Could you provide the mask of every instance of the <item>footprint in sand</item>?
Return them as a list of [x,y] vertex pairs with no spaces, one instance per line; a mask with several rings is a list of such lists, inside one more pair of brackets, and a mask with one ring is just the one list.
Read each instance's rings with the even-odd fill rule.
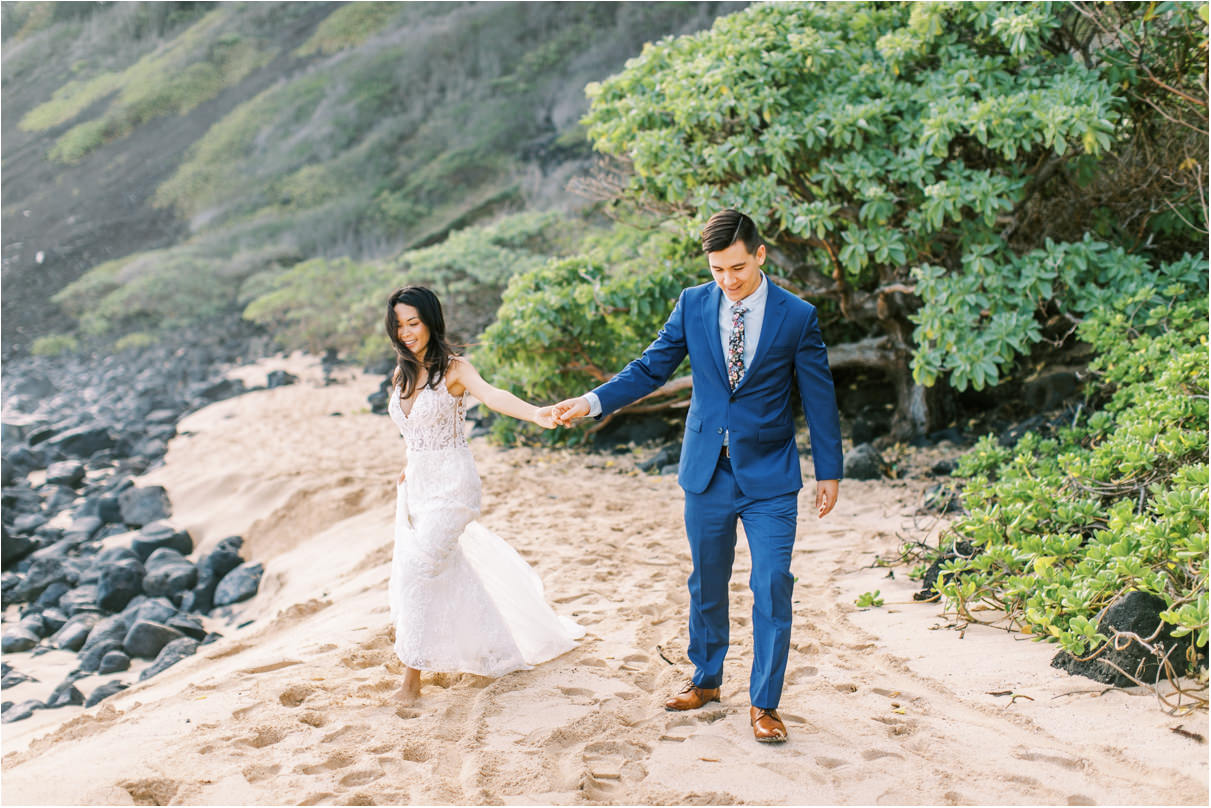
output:
[[329,733],[322,738],[320,742],[325,744],[335,742],[339,740],[348,742],[359,743],[364,741],[370,736],[369,727],[358,725],[346,725]]
[[1019,759],[1034,762],[1044,762],[1070,769],[1079,769],[1083,767],[1083,762],[1058,755],[1041,752],[1025,750],[1027,751],[1015,751],[1013,756]]
[[281,770],[279,764],[257,765],[250,765],[242,769],[242,774],[249,783],[254,783],[259,782],[275,775]]
[[384,773],[380,770],[360,769],[351,772],[343,776],[338,782],[340,786],[353,787],[362,786],[375,781],[383,777]]
[[815,762],[822,767],[830,770],[836,768],[843,766],[848,765],[848,762],[839,759],[827,757],[815,757]]
[[400,707],[395,711],[395,715],[399,718],[406,720],[409,720],[417,718],[421,716],[421,712],[417,710],[407,707]]
[[896,717],[880,716],[874,716],[873,720],[887,725],[888,729],[889,735],[895,737],[906,737],[911,735],[917,730],[917,721],[910,719],[904,719]]
[[279,728],[266,726],[255,729],[252,736],[242,739],[238,743],[245,744],[257,749],[263,748],[280,742],[285,736],[285,732]]
[[343,657],[340,661],[341,664],[352,669],[358,670],[385,664],[393,658],[393,656],[383,652],[379,652],[359,650],[351,653]]
[[580,785],[586,796],[591,799],[607,798],[622,788],[623,782],[633,784],[647,777],[647,769],[640,763],[652,753],[650,747],[639,743],[616,741],[600,741],[587,744],[582,753],[583,772]]
[[180,785],[178,781],[165,778],[149,778],[137,780],[119,782],[119,787],[127,791],[136,805],[168,805],[179,789]]
[[260,709],[262,705],[259,703],[255,703],[233,710],[231,714],[232,719],[242,720],[252,713]]
[[560,693],[570,699],[572,704],[580,706],[589,706],[598,704],[600,700],[594,692],[585,688],[567,687],[561,687],[557,688]]
[[300,706],[314,691],[314,688],[306,685],[296,685],[286,689],[279,694],[279,700],[282,705],[291,708]]
[[328,720],[324,714],[317,711],[307,711],[298,716],[300,722],[316,728],[325,726]]
[[898,753],[885,750],[873,749],[863,751],[862,756],[863,760],[871,761],[886,757],[892,757],[903,758],[903,756]]
[[243,674],[252,675],[276,671],[291,666],[302,664],[300,660],[283,660],[276,662],[239,670],[238,673]]
[[311,775],[333,771],[348,767],[355,762],[352,755],[342,751],[333,754],[320,763],[308,765],[301,764],[294,769],[294,773],[299,773]]

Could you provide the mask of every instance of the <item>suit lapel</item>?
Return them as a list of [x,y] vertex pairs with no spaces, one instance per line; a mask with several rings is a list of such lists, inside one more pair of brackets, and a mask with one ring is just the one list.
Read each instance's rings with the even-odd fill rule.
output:
[[767,294],[766,304],[760,333],[758,337],[757,350],[750,366],[746,368],[744,374],[736,388],[738,390],[743,387],[756,370],[760,367],[762,360],[769,350],[786,315],[785,302],[767,277],[766,282],[770,284]]
[[722,292],[718,285],[713,284],[709,294],[704,296],[705,300],[703,306],[700,319],[703,329],[703,335],[707,342],[708,349],[725,388],[729,387],[726,367],[719,330],[718,319],[719,300]]

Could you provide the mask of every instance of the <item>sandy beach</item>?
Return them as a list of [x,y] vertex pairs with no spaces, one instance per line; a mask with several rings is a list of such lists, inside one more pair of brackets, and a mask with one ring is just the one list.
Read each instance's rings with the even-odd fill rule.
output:
[[[917,509],[929,478],[842,483],[840,505],[823,522],[812,515],[813,483],[804,488],[792,571],[797,577],[793,637],[781,709],[791,740],[778,748],[755,743],[748,722],[748,673],[752,648],[747,546],[741,537],[732,582],[732,639],[721,703],[692,713],[665,713],[662,701],[688,678],[685,580],[690,568],[676,479],[637,472],[630,457],[499,447],[477,437],[471,443],[485,488],[482,524],[508,540],[543,578],[549,602],[588,630],[576,649],[540,667],[493,680],[469,675],[425,675],[421,703],[404,709],[391,701],[403,669],[393,653],[387,601],[396,478],[404,444],[388,417],[371,414],[366,399],[380,380],[349,368],[325,387],[317,360],[295,355],[232,371],[256,385],[275,367],[300,375],[299,383],[218,402],[183,419],[162,466],[138,481],[168,488],[177,525],[189,530],[203,553],[229,534],[245,537],[243,556],[266,566],[259,595],[208,627],[225,635],[197,655],[88,709],[76,707],[45,711],[3,728],[3,804],[846,804],[1207,805],[1208,746],[1173,730],[1209,736],[1205,711],[1178,718],[1162,712],[1151,692],[1111,689],[1048,667],[1056,647],[980,626],[958,630],[936,604],[914,604],[907,570],[872,567],[875,557],[893,558],[902,538],[933,539]],[[5,692],[12,701],[43,696],[72,668],[73,654],[13,655],[8,661],[40,679]],[[854,599],[878,588],[884,607],[860,610]],[[77,684],[85,694],[111,677],[90,676]]]

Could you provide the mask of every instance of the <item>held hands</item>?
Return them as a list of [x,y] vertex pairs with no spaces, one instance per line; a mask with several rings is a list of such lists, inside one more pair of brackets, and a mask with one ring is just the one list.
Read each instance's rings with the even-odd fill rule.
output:
[[589,403],[583,396],[562,401],[552,407],[555,418],[559,425],[566,427],[571,426],[574,419],[588,417],[590,410]]
[[537,408],[533,420],[538,425],[547,430],[559,426],[569,427],[573,419],[589,415],[589,404],[582,398],[564,400],[557,404],[545,407]]

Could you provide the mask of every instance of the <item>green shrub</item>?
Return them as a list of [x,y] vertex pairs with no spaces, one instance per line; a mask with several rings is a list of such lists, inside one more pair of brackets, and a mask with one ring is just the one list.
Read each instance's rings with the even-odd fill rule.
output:
[[85,81],[73,81],[56,92],[51,100],[30,111],[20,123],[25,129],[45,129],[73,118],[93,102],[116,90],[118,94],[99,118],[79,124],[60,138],[48,154],[50,159],[62,162],[75,162],[100,145],[125,136],[146,121],[159,116],[184,113],[236,83],[271,60],[277,52],[267,39],[240,33],[249,26],[255,31],[268,11],[251,6],[230,5],[216,8],[162,47],[150,52],[120,73],[105,72]]
[[130,350],[135,350],[149,347],[158,343],[158,338],[153,334],[145,332],[132,332],[120,338],[114,342],[113,347],[114,351],[119,352]]
[[[945,563],[937,588],[949,606],[968,620],[1000,622],[1054,643],[1079,656],[1109,639],[1096,632],[1096,614],[1124,591],[1141,590],[1161,596],[1169,607],[1161,618],[1174,627],[1176,636],[1190,638],[1185,650],[1190,659],[1207,648],[1208,370],[1206,262],[1192,262],[1202,267],[1202,282],[1192,286],[1144,287],[1094,312],[1080,325],[1080,335],[1097,349],[1090,400],[1094,407],[1050,434],[1029,433],[1012,449],[1003,448],[989,435],[961,460],[957,474],[965,479],[964,502],[970,512],[953,524],[942,543],[962,538],[983,550],[974,557]],[[1161,276],[1179,271],[1171,267],[1160,269]]]
[[[659,331],[684,287],[705,281],[708,273],[698,245],[668,233],[646,233],[620,228],[605,235],[590,236],[574,258],[553,258],[539,267],[512,277],[505,292],[495,322],[484,332],[474,358],[480,372],[495,385],[507,388],[529,400],[556,401],[595,387],[641,353]],[[560,432],[554,439],[581,439],[581,432]]]
[[77,350],[79,346],[78,338],[70,334],[56,333],[37,338],[32,344],[31,351],[35,356],[53,356]]
[[330,54],[347,48],[355,47],[380,30],[401,10],[399,4],[390,2],[357,2],[341,6],[320,24],[307,42],[296,50],[297,55],[304,56],[316,53]]

